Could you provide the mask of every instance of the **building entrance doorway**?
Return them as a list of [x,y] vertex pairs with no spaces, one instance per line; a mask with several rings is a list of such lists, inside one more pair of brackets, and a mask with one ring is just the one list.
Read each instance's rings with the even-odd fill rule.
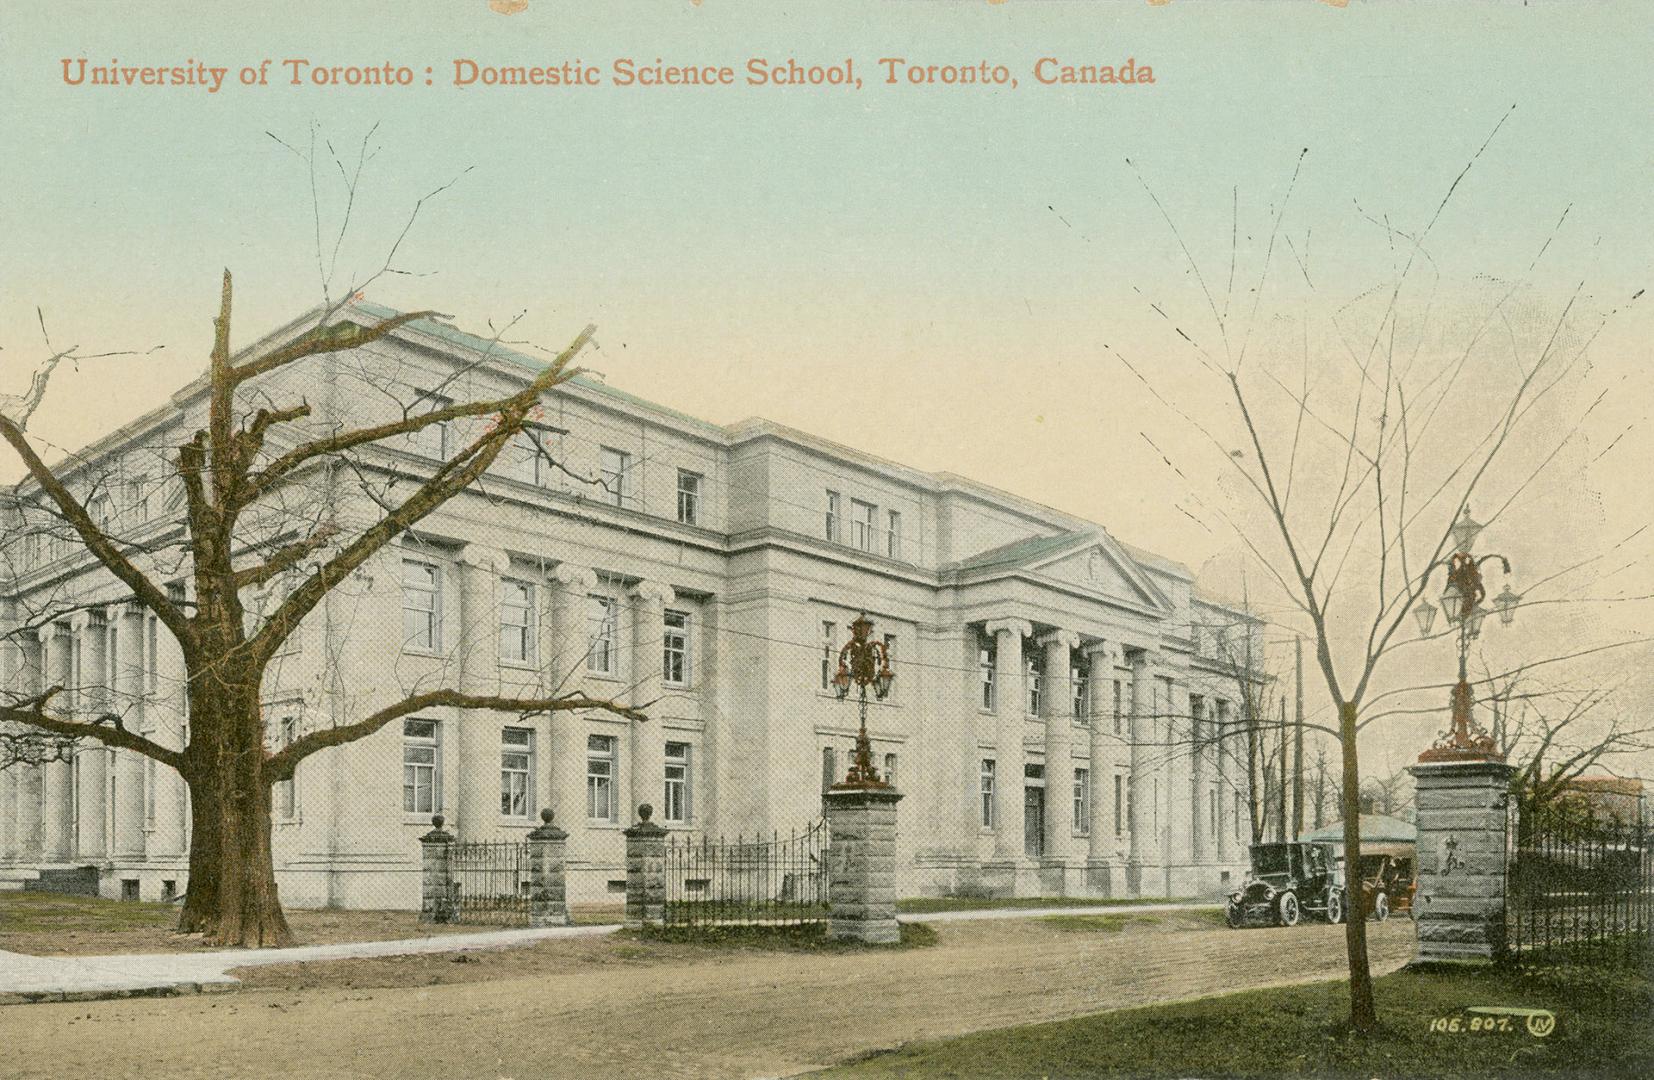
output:
[[1044,787],[1025,787],[1025,852],[1027,856],[1035,858],[1043,855],[1045,796]]

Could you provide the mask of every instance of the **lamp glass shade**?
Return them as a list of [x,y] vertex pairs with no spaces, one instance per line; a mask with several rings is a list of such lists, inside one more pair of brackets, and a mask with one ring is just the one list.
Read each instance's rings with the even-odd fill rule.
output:
[[1441,597],[1443,608],[1450,624],[1457,626],[1462,619],[1463,596],[1456,582],[1450,581],[1444,590]]
[[851,683],[851,677],[847,668],[841,664],[833,678],[834,687],[840,699],[847,696]]
[[1470,614],[1468,627],[1469,637],[1474,638],[1479,637],[1480,632],[1482,625],[1487,613],[1485,609],[1479,607]]
[[894,674],[889,668],[883,668],[877,676],[876,689],[878,697],[883,700],[888,694],[892,685]]
[[1413,613],[1419,626],[1421,635],[1428,635],[1431,631],[1438,609],[1426,599],[1421,597],[1414,606]]
[[1513,623],[1516,609],[1520,602],[1521,597],[1513,592],[1507,583],[1502,591],[1492,602],[1498,611],[1501,624],[1507,626]]
[[1454,524],[1451,529],[1458,552],[1469,552],[1483,525],[1471,518],[1468,506],[1464,510],[1462,516]]

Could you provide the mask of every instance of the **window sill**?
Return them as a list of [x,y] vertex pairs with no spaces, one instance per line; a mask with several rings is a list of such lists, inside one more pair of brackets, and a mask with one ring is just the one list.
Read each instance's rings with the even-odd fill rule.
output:
[[403,655],[433,658],[445,658],[446,654],[441,651],[428,649],[416,648],[404,646],[402,650]]
[[407,826],[418,826],[428,829],[432,828],[431,817],[444,814],[443,810],[434,810],[429,813],[419,814],[404,814],[403,824]]
[[621,831],[627,827],[616,821],[605,820],[601,819],[586,819],[584,823],[587,828],[592,830],[607,831]]
[[537,660],[510,660],[500,659],[499,666],[504,669],[536,673],[539,669]]
[[502,818],[498,821],[501,828],[514,829],[531,829],[535,827],[535,823],[532,819],[514,817],[510,818]]
[[272,818],[272,827],[295,826],[302,825],[303,821],[302,815],[286,818]]
[[622,678],[618,673],[612,672],[595,671],[588,668],[586,671],[586,677],[598,681],[620,683]]

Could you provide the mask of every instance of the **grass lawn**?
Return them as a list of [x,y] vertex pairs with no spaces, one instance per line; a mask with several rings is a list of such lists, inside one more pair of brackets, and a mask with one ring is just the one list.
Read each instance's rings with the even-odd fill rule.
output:
[[[1369,1040],[1353,1039],[1339,1022],[1347,1013],[1348,994],[1343,981],[1243,993],[1176,1004],[1118,1011],[1067,1021],[1002,1029],[905,1047],[815,1075],[863,1080],[882,1077],[1052,1077],[1155,1076],[1254,1077],[1297,1075],[1336,1077],[1522,1077],[1540,1074],[1654,1076],[1653,995],[1648,971],[1595,971],[1564,977],[1527,976],[1488,969],[1406,970],[1375,980],[1381,1031]],[[1470,1031],[1471,1021],[1485,1026],[1491,1019],[1465,1011],[1475,1006],[1516,1006],[1551,1010],[1556,1028],[1546,1037],[1531,1035],[1522,1016],[1502,1017],[1509,1029]],[[1457,1020],[1457,1031],[1432,1031],[1432,1020]]]
[[897,900],[897,912],[903,914],[924,914],[955,911],[991,910],[1038,908],[1122,906],[1128,905],[1193,902],[1192,898],[1174,898],[1102,899],[1071,897],[1030,897],[1008,898],[954,897],[910,897]]
[[771,926],[647,927],[637,931],[621,931],[616,938],[713,948],[758,949],[827,953],[897,950],[935,945],[937,931],[921,924],[901,924],[900,941],[889,945],[869,945],[855,942],[828,940],[825,922],[793,926]]
[[1202,909],[1159,913],[1138,912],[1134,913],[1042,916],[1038,921],[1062,931],[1118,933],[1129,927],[1144,927],[1164,924],[1173,929],[1199,929],[1216,926],[1226,926],[1223,911]]

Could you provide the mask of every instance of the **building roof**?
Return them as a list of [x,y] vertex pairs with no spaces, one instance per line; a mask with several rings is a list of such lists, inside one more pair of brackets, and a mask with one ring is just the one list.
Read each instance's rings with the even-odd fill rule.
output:
[[1599,792],[1630,796],[1637,796],[1642,793],[1643,785],[1641,779],[1602,776],[1576,777],[1564,785],[1566,789],[1581,792]]
[[[1375,813],[1360,815],[1359,820],[1360,839],[1364,843],[1416,843],[1417,830],[1415,825],[1390,816]],[[1322,828],[1303,834],[1302,839],[1306,841],[1343,843],[1344,837],[1344,826],[1342,821],[1332,823]]]
[[965,570],[1017,565],[1055,553],[1071,546],[1077,546],[1083,541],[1098,539],[1095,531],[1072,531],[1050,536],[1029,537],[993,548],[961,561],[958,568]]

